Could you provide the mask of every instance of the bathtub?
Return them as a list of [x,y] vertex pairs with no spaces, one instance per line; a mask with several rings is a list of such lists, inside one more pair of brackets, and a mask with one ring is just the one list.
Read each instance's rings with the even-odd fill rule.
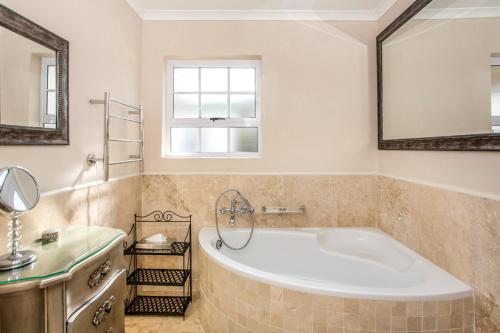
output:
[[[216,250],[217,234],[215,228],[203,228],[199,235],[202,269],[200,288],[203,305],[202,322],[207,332],[234,332],[241,328],[257,333],[271,330],[300,331],[301,318],[305,318],[306,325],[324,325],[326,330],[329,320],[315,322],[313,313],[324,304],[322,311],[337,318],[329,323],[337,329],[392,331],[404,332],[430,330],[458,328],[467,331],[473,329],[473,292],[472,288],[416,253],[377,229],[367,228],[256,229],[248,247],[236,252],[224,246]],[[249,229],[222,229],[221,233],[228,244],[241,245],[248,236]],[[286,329],[286,308],[305,311],[304,316],[292,312],[287,315],[293,329]],[[264,313],[264,318],[255,318],[253,322],[248,317],[248,307],[252,307],[252,313]],[[273,305],[280,304],[278,313],[273,313]],[[238,310],[239,304],[246,309],[243,316]],[[354,315],[351,322],[344,317]],[[373,323],[362,319],[373,318]]]

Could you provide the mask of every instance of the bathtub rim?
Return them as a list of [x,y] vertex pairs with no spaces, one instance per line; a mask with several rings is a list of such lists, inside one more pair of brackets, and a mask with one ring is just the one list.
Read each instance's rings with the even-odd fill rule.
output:
[[[373,232],[385,236],[391,240],[398,243],[403,247],[405,251],[409,251],[431,268],[439,270],[450,276],[450,278],[463,285],[463,290],[454,292],[447,292],[421,295],[417,294],[371,293],[360,291],[333,289],[327,289],[314,285],[307,285],[301,280],[294,278],[290,278],[283,275],[269,272],[249,266],[243,264],[219,252],[211,243],[217,236],[216,227],[204,227],[199,231],[198,241],[201,249],[207,257],[208,260],[211,260],[238,275],[277,287],[313,294],[338,297],[364,300],[397,301],[427,301],[450,300],[469,297],[473,297],[474,293],[473,288],[398,241],[377,228],[363,227],[343,227],[295,228],[256,228],[254,232],[265,231],[285,231],[289,232],[298,231],[315,231],[323,229],[336,229],[366,231]],[[237,228],[240,230],[249,230],[249,228]]]

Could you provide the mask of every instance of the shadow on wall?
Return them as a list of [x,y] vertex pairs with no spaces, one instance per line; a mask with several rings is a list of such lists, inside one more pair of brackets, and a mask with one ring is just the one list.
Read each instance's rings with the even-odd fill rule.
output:
[[[134,219],[134,214],[141,214],[141,177],[130,177],[76,190],[62,192],[42,197],[38,205],[31,211],[20,217],[23,227],[23,235],[22,244],[25,246],[36,239],[40,238],[43,230],[52,227],[63,227],[71,225],[97,225],[118,228],[128,233]],[[2,217],[2,222],[0,226],[0,244],[7,244],[7,220]]]

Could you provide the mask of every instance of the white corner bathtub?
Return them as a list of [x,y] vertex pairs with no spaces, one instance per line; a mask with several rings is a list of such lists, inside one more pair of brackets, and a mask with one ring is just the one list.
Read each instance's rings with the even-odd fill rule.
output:
[[[215,228],[203,228],[199,235],[200,246],[208,259],[239,275],[264,283],[301,292],[333,296],[345,298],[398,301],[454,299],[472,297],[473,291],[470,287],[421,256],[377,229],[369,228],[330,228],[256,229],[248,247],[239,251],[234,251],[224,246],[220,250],[216,249],[217,233]],[[249,233],[249,229],[220,229],[224,238],[229,244],[242,245]]]

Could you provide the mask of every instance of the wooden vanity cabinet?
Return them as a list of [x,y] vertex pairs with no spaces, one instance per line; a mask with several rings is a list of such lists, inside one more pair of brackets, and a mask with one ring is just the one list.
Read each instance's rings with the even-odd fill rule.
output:
[[[77,230],[69,230],[78,241],[79,236],[74,234],[82,231],[80,242],[87,242],[86,236],[91,236],[100,231],[108,233],[106,237],[77,245],[82,248],[69,255],[65,250],[66,246],[57,247],[49,244],[47,248],[40,246],[38,250],[52,252],[48,255],[40,255],[35,265],[8,272],[0,272],[0,333],[124,333],[124,301],[126,286],[126,274],[123,253],[123,243],[126,237],[123,231],[98,227],[78,227]],[[38,278],[42,265],[51,263],[45,261],[50,259],[57,260],[56,255],[75,259],[68,264],[61,262],[63,269]],[[92,228],[91,233],[80,228]],[[86,246],[90,251],[85,252]]]

